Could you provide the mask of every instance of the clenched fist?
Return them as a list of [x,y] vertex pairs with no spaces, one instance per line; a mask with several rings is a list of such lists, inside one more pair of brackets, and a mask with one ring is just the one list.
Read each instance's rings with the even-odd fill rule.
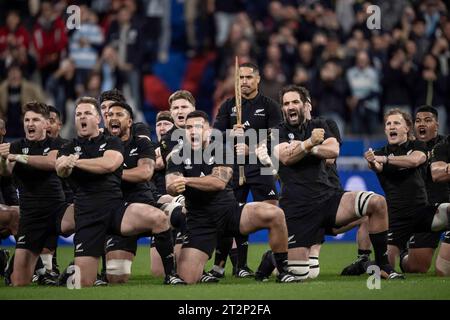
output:
[[3,143],[1,144],[0,145],[0,156],[6,159],[8,156],[10,152],[10,143]]
[[313,145],[314,146],[320,144],[324,141],[325,130],[322,128],[314,128],[311,134],[311,142]]
[[366,160],[370,163],[375,163],[376,161],[376,157],[373,150],[371,149],[373,148],[369,148],[369,150],[365,152],[364,156]]

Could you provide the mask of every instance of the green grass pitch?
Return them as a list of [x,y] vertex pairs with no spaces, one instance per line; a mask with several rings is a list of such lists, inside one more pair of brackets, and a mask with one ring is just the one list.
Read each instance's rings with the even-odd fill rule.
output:
[[[302,283],[288,284],[278,284],[273,277],[267,283],[259,283],[252,279],[236,279],[230,275],[229,262],[227,266],[227,277],[216,284],[202,284],[191,286],[180,286],[174,287],[162,285],[162,278],[157,278],[150,275],[149,246],[140,246],[133,267],[130,282],[124,285],[110,285],[106,287],[92,288],[84,288],[80,290],[72,290],[62,287],[42,287],[34,284],[24,288],[7,288],[1,280],[0,287],[0,300],[11,299],[105,299],[150,299],[179,300],[198,299],[202,300],[215,299],[224,299],[228,300],[249,299],[285,300],[290,299],[298,300],[327,299],[450,299],[450,278],[439,278],[434,275],[434,267],[427,274],[421,275],[408,274],[405,281],[382,281],[380,290],[369,290],[366,285],[367,279],[366,275],[358,277],[342,277],[338,275],[344,266],[354,260],[356,252],[356,246],[352,243],[326,243],[322,248],[320,259],[321,272],[318,279]],[[251,244],[249,250],[249,266],[255,270],[262,254],[268,247],[264,244]],[[73,251],[72,247],[66,246],[58,249],[58,258],[60,266],[65,266],[72,258]],[[210,259],[208,268],[212,265]]]

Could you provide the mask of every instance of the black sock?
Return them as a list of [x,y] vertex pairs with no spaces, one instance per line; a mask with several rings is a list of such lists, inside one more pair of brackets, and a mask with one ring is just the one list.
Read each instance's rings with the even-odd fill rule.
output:
[[281,273],[285,272],[287,268],[288,258],[288,254],[287,252],[284,252],[280,253],[273,253],[274,259],[275,259],[276,267],[279,273]]
[[373,234],[369,234],[370,240],[371,240],[374,251],[376,264],[381,267],[389,264],[387,252],[387,235],[388,231],[384,231],[379,233]]
[[236,248],[232,248],[229,254],[230,260],[233,266],[233,270],[237,269],[238,259],[238,249]]
[[103,253],[101,257],[102,259],[102,266],[101,273],[102,275],[106,275],[106,255],[104,254]]
[[59,268],[59,266],[57,262],[57,251],[56,248],[52,257],[52,263],[53,269],[57,268],[55,269]]
[[263,256],[260,264],[257,269],[257,273],[263,276],[270,276],[276,266],[276,264],[273,252],[269,249]]
[[173,246],[174,248],[172,234],[170,230],[168,230],[154,235],[155,243],[155,247],[161,258],[163,265],[166,276],[167,275],[175,274],[176,272],[175,267],[175,263],[173,251]]
[[248,236],[244,236],[235,238],[236,239],[237,251],[238,254],[237,265],[238,268],[242,268],[247,266],[248,248]]
[[233,239],[232,237],[220,237],[218,240],[218,244],[216,248],[215,259],[214,261],[214,265],[219,266],[223,268],[225,268],[227,258],[230,253],[230,257],[231,259],[231,254]]
[[170,218],[170,223],[173,227],[174,228],[180,230],[183,234],[186,229],[186,217],[182,212],[182,208],[184,207],[178,206],[180,207],[176,207],[172,212]]
[[362,257],[360,256],[365,256],[369,257],[372,251],[370,250],[368,250],[358,249],[358,258]]

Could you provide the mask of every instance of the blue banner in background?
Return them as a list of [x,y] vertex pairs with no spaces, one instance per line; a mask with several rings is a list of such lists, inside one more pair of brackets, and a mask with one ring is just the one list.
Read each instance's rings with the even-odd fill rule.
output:
[[[340,170],[339,175],[344,189],[350,191],[373,191],[384,196],[384,193],[379,183],[375,174],[369,170]],[[325,241],[355,241],[356,237],[356,229],[354,229],[335,237],[327,236]],[[263,243],[268,242],[268,234],[267,230],[263,230],[250,235],[249,241],[253,243]],[[69,245],[73,244],[73,236],[67,238],[59,237],[59,245]],[[2,241],[2,245],[11,245],[15,244],[14,240],[11,236],[10,238]],[[149,244],[150,242],[149,238],[142,238],[137,242],[140,244]],[[249,195],[248,201],[252,201],[252,196]]]

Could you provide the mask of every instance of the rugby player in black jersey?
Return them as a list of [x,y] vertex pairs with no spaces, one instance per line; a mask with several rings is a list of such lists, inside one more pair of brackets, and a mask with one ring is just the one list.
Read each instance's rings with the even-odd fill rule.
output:
[[[131,127],[133,123],[133,112],[131,108],[128,104],[121,102],[114,102],[109,106],[108,117],[108,130],[111,135],[119,137],[123,143],[124,149],[124,167],[122,175],[122,191],[124,200],[130,203],[145,203],[154,206],[156,205],[156,199],[154,199],[150,180],[154,172],[155,158],[155,152],[153,144],[148,139],[131,135]],[[136,253],[138,236],[126,237],[114,235],[108,235],[105,248],[106,252],[106,272],[109,282],[116,283],[123,283],[127,281],[131,273],[131,264]],[[162,262],[166,277],[165,282],[171,284],[182,281],[174,276],[175,272],[172,237],[170,231],[159,233],[154,238],[156,248],[164,258]]]
[[[418,233],[413,235],[408,242],[408,250],[404,250],[401,255],[400,266],[404,272],[419,273],[426,273],[430,268],[435,250],[439,244],[441,236],[441,232],[432,232],[428,233]],[[416,111],[414,124],[415,130],[415,136],[417,140],[425,142],[427,154],[431,156],[431,152],[435,145],[441,141],[445,140],[444,136],[438,134],[438,110],[430,106],[421,106]],[[423,168],[428,200],[429,205],[449,202],[450,192],[449,184],[444,182],[433,182],[430,168],[431,160],[428,156],[428,160]]]
[[24,105],[24,124],[25,138],[11,143],[4,143],[0,145],[0,152],[1,156],[0,171],[2,175],[12,175],[19,192],[20,215],[15,254],[9,264],[14,268],[8,272],[7,282],[9,277],[13,286],[22,286],[30,283],[34,272],[36,263],[47,239],[60,233],[70,233],[73,229],[73,206],[66,203],[61,182],[55,171],[55,161],[59,144],[53,139],[47,136],[49,112],[47,105],[37,102],[30,102]]
[[[251,129],[256,130],[256,135],[261,129],[266,130],[276,126],[282,121],[282,114],[278,103],[259,92],[260,75],[258,67],[252,63],[244,63],[239,66],[242,101],[241,124],[237,125],[236,108],[236,101],[235,97],[227,99],[220,107],[213,127],[223,132],[231,130],[231,136],[244,136],[246,130]],[[278,205],[278,194],[273,175],[260,175],[261,163],[249,164],[247,159],[244,169],[245,182],[239,186],[239,168],[235,165],[232,182],[235,195],[239,203],[246,203],[250,190],[254,201],[264,201],[274,205]],[[241,243],[236,243],[236,248],[231,250],[232,239],[219,239],[214,266],[210,273],[219,277],[224,275],[224,268],[228,253],[233,264],[233,275],[244,278],[253,276],[253,272],[247,265],[248,239],[243,238]],[[255,152],[255,145],[248,145],[249,141],[242,142],[238,138],[235,142],[236,155],[247,155]]]
[[393,109],[384,114],[385,132],[388,142],[386,146],[375,151],[370,149],[365,153],[365,157],[369,164],[369,168],[376,172],[381,185],[386,195],[389,215],[388,251],[390,264],[394,266],[401,251],[407,248],[407,243],[411,236],[416,233],[448,230],[448,223],[447,216],[449,208],[448,203],[434,204],[428,204],[426,185],[423,176],[423,168],[427,163],[428,152],[425,142],[413,139],[413,123],[410,115],[398,109]]
[[124,160],[122,143],[119,138],[101,133],[99,126],[101,120],[97,100],[89,97],[82,97],[76,102],[75,115],[75,123],[78,137],[63,147],[56,162],[57,173],[61,178],[70,177],[75,186],[75,235],[74,239],[75,253],[75,264],[80,272],[74,276],[79,276],[81,287],[92,286],[96,280],[99,257],[103,254],[107,234],[110,233],[124,236],[133,236],[149,232],[155,235],[169,231],[169,224],[168,217],[160,210],[147,204],[139,203],[128,203],[124,200],[121,188],[122,164]]
[[280,204],[285,213],[289,234],[289,260],[290,270],[300,279],[307,279],[309,272],[309,248],[315,243],[318,232],[321,228],[329,229],[342,227],[365,216],[368,216],[370,237],[374,248],[376,263],[381,269],[383,277],[391,279],[402,277],[389,264],[387,257],[387,237],[388,221],[386,203],[384,198],[371,192],[345,192],[337,189],[330,183],[326,167],[326,159],[332,159],[337,157],[339,153],[339,144],[336,139],[330,135],[328,126],[324,120],[320,119],[306,120],[303,109],[309,100],[309,93],[305,88],[296,86],[289,86],[282,89],[280,95],[285,122],[278,127],[279,144],[275,146],[274,152],[280,161],[279,175],[282,183],[282,189]]
[[[450,183],[450,134],[447,137],[436,145],[432,151],[431,164],[431,173],[433,181],[437,183]],[[447,231],[441,244],[438,256],[436,259],[435,266],[437,275],[442,276],[450,276],[450,232]],[[450,219],[448,215],[446,219]]]
[[263,202],[255,202],[242,206],[236,201],[231,187],[232,169],[231,165],[226,164],[225,148],[220,137],[213,144],[209,144],[211,132],[208,116],[203,111],[195,111],[186,116],[186,137],[185,144],[173,150],[168,159],[166,181],[167,191],[174,196],[182,193],[186,198],[187,220],[187,234],[182,248],[178,265],[178,271],[181,277],[190,284],[198,282],[201,278],[204,266],[210,257],[216,246],[218,232],[237,237],[265,228],[269,228],[269,243],[273,251],[279,273],[278,278],[279,282],[292,282],[297,281],[287,269],[287,231],[283,211],[277,207]]

